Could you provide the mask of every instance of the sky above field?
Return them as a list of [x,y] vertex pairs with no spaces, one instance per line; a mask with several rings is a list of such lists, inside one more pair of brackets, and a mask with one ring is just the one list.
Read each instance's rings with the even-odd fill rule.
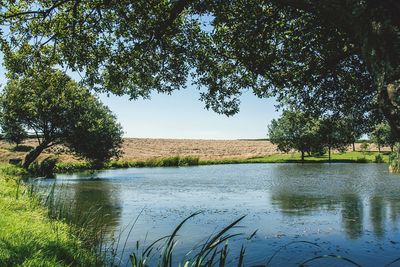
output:
[[101,95],[101,100],[110,107],[113,112],[115,112],[128,137],[171,138],[217,139],[241,139],[266,138],[267,126],[273,118],[277,118],[279,115],[275,110],[273,99],[260,99],[250,93],[245,93],[241,98],[242,103],[240,112],[232,117],[217,114],[204,108],[204,103],[199,100],[199,93],[197,89],[189,87],[187,89],[175,92],[171,95],[154,94],[150,100],[143,100],[129,101],[127,97],[121,97]]
[[[265,138],[267,133],[267,126],[273,118],[279,117],[279,112],[276,112],[274,99],[260,99],[249,92],[244,93],[241,98],[242,102],[240,112],[232,117],[228,117],[224,115],[220,115],[210,110],[204,109],[204,103],[199,100],[199,91],[189,85],[187,89],[175,92],[171,95],[159,94],[154,94],[150,100],[145,100],[141,99],[134,101],[129,101],[128,97],[108,96],[105,94],[100,94],[100,99],[117,115],[118,121],[122,124],[126,137],[151,138],[176,138],[199,139],[248,139]],[[5,69],[0,66],[0,83],[3,87],[6,82],[4,75]],[[2,63],[1,55],[0,62]]]

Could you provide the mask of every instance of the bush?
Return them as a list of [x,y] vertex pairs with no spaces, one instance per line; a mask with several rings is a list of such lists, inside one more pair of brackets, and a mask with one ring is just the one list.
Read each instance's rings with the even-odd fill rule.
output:
[[389,156],[389,162],[390,166],[389,167],[389,171],[395,173],[400,173],[400,156],[399,158],[400,152],[400,145],[398,144],[396,144],[395,148],[395,152],[391,153]]
[[157,163],[156,166],[165,167],[170,167],[179,166],[180,158],[179,156],[175,156],[175,157],[164,158],[158,161],[158,165]]
[[179,162],[179,166],[194,166],[199,165],[199,159],[198,157],[188,156],[186,157],[180,158]]
[[34,147],[27,145],[18,145],[13,148],[11,150],[15,152],[27,152],[31,151]]
[[366,163],[369,161],[364,157],[358,157],[356,161],[356,163]]
[[325,147],[321,146],[316,146],[318,147],[312,147],[310,152],[311,156],[316,157],[320,157],[326,154],[327,153],[327,149]]
[[381,153],[377,153],[379,154],[375,155],[375,159],[374,162],[377,163],[384,163],[383,157]]
[[370,144],[369,146],[369,143],[365,142],[363,142],[360,147],[363,153],[367,152],[369,148]]
[[35,162],[30,165],[28,171],[31,175],[39,177],[52,178],[54,178],[55,174],[56,165],[58,161],[58,159],[50,156],[45,159],[41,162]]

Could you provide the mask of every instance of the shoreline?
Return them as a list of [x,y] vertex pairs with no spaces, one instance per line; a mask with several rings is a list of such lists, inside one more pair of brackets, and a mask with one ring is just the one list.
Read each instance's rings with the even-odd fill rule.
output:
[[21,169],[11,165],[0,164],[0,212],[2,216],[0,216],[0,266],[103,266],[102,257],[95,250],[95,248],[87,244],[86,239],[89,235],[84,236],[84,232],[80,232],[79,226],[75,225],[60,217],[55,217],[51,215],[52,210],[47,206],[43,202],[36,193],[34,189],[23,183],[24,171]]
[[[262,157],[257,157],[242,159],[227,159],[209,160],[199,159],[198,157],[186,156],[176,156],[135,161],[119,160],[110,161],[100,168],[92,165],[88,162],[61,162],[56,165],[55,173],[69,173],[82,171],[114,169],[139,168],[166,167],[178,167],[197,166],[214,165],[237,164],[262,164],[285,163],[307,164],[312,163],[317,163],[321,164],[328,163],[389,163],[389,152],[380,152],[371,151],[369,152],[348,152],[332,154],[330,162],[326,155],[318,157],[306,156],[304,162],[301,160],[300,153],[282,154],[275,154]],[[379,153],[382,157],[382,160],[378,162],[376,157]]]

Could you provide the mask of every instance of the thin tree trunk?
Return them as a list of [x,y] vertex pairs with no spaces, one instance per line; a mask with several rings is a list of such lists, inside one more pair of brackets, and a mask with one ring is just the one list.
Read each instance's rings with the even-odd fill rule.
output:
[[379,97],[380,97],[380,107],[384,114],[393,132],[398,139],[400,136],[400,111],[397,104],[400,104],[397,100],[400,93],[400,84],[390,83],[386,86],[386,90],[381,90]]
[[331,162],[331,147],[328,147],[328,161]]
[[301,160],[303,164],[304,162],[304,153],[305,155],[304,151],[301,151]]
[[352,143],[353,151],[354,153],[355,151],[355,142]]
[[45,149],[48,147],[49,142],[45,141],[47,142],[43,142],[38,146],[29,152],[25,157],[25,158],[24,162],[22,166],[24,169],[28,169],[28,168],[32,162],[33,163],[43,151]]

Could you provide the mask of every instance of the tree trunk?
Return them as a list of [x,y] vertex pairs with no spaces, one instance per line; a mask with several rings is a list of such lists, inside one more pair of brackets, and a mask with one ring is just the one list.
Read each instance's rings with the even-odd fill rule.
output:
[[328,147],[328,161],[331,162],[331,147]]
[[380,154],[381,151],[381,147],[379,143],[378,145],[378,151]]
[[301,151],[301,160],[303,164],[304,162],[304,153],[305,155],[304,151]]
[[353,152],[355,152],[355,142],[352,143]]
[[32,162],[33,163],[43,151],[43,150],[47,148],[50,142],[44,141],[38,146],[29,152],[25,157],[25,158],[24,162],[22,166],[24,169],[28,169],[28,168]]
[[380,96],[379,94],[380,102],[380,107],[392,130],[398,140],[400,137],[400,104],[398,100],[400,95],[400,82],[398,81],[396,82],[390,83],[385,86],[387,87],[380,91]]

